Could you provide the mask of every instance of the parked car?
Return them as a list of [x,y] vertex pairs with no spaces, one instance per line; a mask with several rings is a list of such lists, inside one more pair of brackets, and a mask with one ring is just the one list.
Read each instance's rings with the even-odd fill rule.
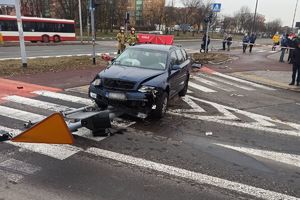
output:
[[149,35],[150,34],[163,35],[163,31],[149,31]]
[[106,69],[100,72],[91,83],[89,89],[89,96],[102,108],[109,106],[120,109],[128,114],[143,118],[151,115],[157,118],[163,117],[166,112],[168,103],[170,99],[177,95],[184,96],[187,91],[190,73],[190,69],[192,64],[184,49],[178,46],[167,45],[144,44],[135,46],[129,47],[118,57],[113,59],[112,63],[108,65]]

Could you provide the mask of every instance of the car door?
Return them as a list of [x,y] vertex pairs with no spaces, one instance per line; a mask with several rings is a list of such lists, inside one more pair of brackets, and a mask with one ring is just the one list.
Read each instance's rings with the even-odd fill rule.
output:
[[178,71],[178,76],[176,92],[178,93],[179,92],[184,88],[187,78],[187,73],[189,62],[185,54],[183,54],[182,49],[177,49],[176,52],[178,60],[178,62],[180,69]]
[[174,50],[170,52],[169,57],[169,78],[168,80],[170,88],[170,97],[171,97],[177,94],[178,87],[180,80],[179,82],[180,73],[180,69],[173,70],[172,67],[176,65],[179,65],[179,63],[176,52],[175,50]]

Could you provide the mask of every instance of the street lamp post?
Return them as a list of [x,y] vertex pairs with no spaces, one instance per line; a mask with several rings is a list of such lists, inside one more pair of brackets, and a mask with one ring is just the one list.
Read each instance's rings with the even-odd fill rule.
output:
[[254,33],[256,31],[255,26],[256,22],[257,10],[258,4],[258,0],[256,0],[255,13],[254,14],[253,23],[251,28],[251,32],[252,34],[254,30]]
[[298,5],[298,0],[296,1],[296,5],[293,18],[292,27],[292,33],[294,30],[294,25],[296,13]]
[[81,4],[81,0],[78,0],[79,15],[80,27],[80,35],[81,45],[83,42],[83,35],[82,20],[82,15]]

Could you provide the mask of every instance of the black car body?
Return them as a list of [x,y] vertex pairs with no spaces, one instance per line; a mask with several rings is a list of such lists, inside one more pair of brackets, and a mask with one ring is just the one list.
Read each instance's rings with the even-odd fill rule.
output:
[[131,47],[128,48],[104,70],[100,72],[90,84],[89,92],[89,96],[95,100],[99,107],[106,107],[109,105],[121,109],[128,114],[143,118],[151,114],[157,117],[162,117],[166,111],[168,100],[178,94],[184,96],[187,90],[191,65],[191,61],[188,57],[184,49],[176,46],[162,45],[145,44]]

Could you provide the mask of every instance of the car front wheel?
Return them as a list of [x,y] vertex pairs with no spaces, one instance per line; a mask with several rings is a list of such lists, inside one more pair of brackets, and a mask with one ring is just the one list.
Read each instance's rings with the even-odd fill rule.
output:
[[163,117],[165,114],[166,113],[168,104],[169,96],[167,92],[163,92],[162,95],[160,95],[157,99],[156,104],[156,108],[153,112],[153,116],[154,118],[158,118],[158,119]]

